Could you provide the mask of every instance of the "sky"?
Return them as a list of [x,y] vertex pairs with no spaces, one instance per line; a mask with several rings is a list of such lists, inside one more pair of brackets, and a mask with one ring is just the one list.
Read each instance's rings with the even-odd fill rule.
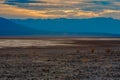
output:
[[0,0],[0,17],[11,18],[29,18],[81,18],[86,18],[103,17],[109,17],[117,19],[120,19],[120,0]]

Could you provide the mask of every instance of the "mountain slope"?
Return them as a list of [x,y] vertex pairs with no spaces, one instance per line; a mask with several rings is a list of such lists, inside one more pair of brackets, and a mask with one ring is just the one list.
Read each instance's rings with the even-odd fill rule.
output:
[[16,19],[10,19],[10,20],[3,18],[0,17],[0,36],[38,36],[36,37],[43,36],[73,36],[90,37],[120,37],[120,20],[115,20],[111,18],[99,18],[83,19],[63,19],[65,18],[57,19],[28,19],[24,20]]
[[17,23],[20,24],[34,28],[39,29],[37,30],[42,30],[40,29],[47,31],[59,32],[74,33],[105,33],[109,34],[107,33],[114,34],[120,34],[120,20],[116,20],[111,18],[98,18],[82,19],[66,19],[62,18],[60,19],[34,19],[18,20],[20,19],[16,20],[18,19],[14,20],[16,19],[12,20],[12,21]]
[[35,30],[31,28],[26,27],[15,23],[7,19],[3,18],[0,17],[0,36],[14,36],[23,35],[27,35],[36,34],[37,33],[36,30]]

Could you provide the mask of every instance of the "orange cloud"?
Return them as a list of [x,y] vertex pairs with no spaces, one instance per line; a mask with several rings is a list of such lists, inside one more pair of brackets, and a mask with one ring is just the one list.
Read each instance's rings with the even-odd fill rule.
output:
[[68,18],[75,17],[79,18],[83,17],[81,18],[86,17],[84,18],[88,17],[86,18],[90,17],[88,18],[93,17],[97,17],[110,13],[120,13],[120,10],[104,10],[100,12],[86,11],[81,10],[77,9],[67,9],[59,10],[55,9],[47,10],[34,10],[23,8],[18,7],[5,4],[0,4],[0,15],[4,16],[2,17],[17,18],[62,18],[60,17]]
[[80,11],[75,15],[79,17],[81,16],[82,18],[82,16],[85,17],[98,17],[100,15],[96,13],[91,11]]
[[5,15],[6,16],[13,17],[26,18],[48,18],[61,17],[59,15],[47,14],[47,11],[44,11],[40,10],[42,11],[36,10],[32,10],[21,8],[19,8],[17,7],[4,4],[0,4],[0,15]]

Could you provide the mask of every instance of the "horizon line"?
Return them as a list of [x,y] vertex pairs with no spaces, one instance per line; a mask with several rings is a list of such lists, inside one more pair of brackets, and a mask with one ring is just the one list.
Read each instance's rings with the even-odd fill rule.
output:
[[101,18],[112,19],[116,20],[120,20],[120,19],[109,17],[97,17],[85,18],[63,18],[65,17],[61,18],[63,17],[59,18],[13,18],[1,17],[0,15],[0,18],[11,19],[18,19],[22,20],[35,19],[48,20],[61,19],[66,19],[77,20],[86,19],[90,19]]

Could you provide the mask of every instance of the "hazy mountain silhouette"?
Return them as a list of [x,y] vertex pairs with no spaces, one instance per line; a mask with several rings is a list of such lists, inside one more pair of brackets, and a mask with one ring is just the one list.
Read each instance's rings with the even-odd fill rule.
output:
[[111,18],[98,18],[82,19],[67,19],[61,18],[59,19],[34,19],[18,20],[11,20],[13,21],[20,24],[34,28],[39,29],[37,30],[42,30],[40,29],[47,31],[63,32],[67,32],[70,33],[68,32],[79,33],[86,33],[84,32],[91,33],[107,33],[116,34],[120,34],[120,20],[116,20]]
[[19,36],[17,35],[23,36],[27,35],[28,36],[74,36],[91,37],[119,37],[120,31],[120,20],[116,20],[111,18],[99,18],[83,19],[66,19],[62,18],[58,19],[25,19],[27,20],[19,19],[9,19],[9,20],[4,18],[0,18],[0,36]]
[[18,24],[11,21],[7,19],[0,17],[0,36],[23,36],[36,35],[40,33],[39,31],[29,27]]

